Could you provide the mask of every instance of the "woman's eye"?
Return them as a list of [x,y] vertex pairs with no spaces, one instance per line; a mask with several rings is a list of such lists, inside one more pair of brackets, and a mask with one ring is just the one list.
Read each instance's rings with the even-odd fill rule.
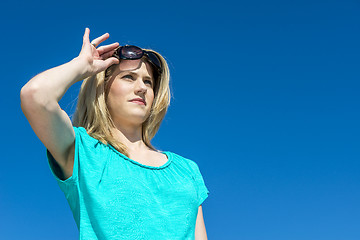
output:
[[151,87],[152,85],[152,81],[148,80],[145,80],[145,83],[148,83]]
[[122,77],[125,78],[133,79],[133,76],[131,75],[126,75]]

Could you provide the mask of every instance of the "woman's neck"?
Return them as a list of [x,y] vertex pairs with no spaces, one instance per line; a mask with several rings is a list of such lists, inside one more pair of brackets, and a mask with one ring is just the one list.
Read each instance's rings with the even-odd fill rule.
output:
[[136,151],[147,150],[149,149],[145,144],[142,139],[142,126],[129,126],[119,125],[119,124],[115,126],[117,127],[112,129],[112,133],[115,138],[119,141],[123,143],[130,151]]

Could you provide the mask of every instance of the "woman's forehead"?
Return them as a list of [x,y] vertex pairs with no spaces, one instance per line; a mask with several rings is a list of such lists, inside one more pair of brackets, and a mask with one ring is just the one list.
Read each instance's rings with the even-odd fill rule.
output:
[[141,59],[136,59],[138,60],[121,60],[121,61],[118,67],[119,70],[118,73],[125,72],[136,71],[142,67],[143,63],[144,63],[149,74],[152,75],[152,68],[150,64],[148,62]]
[[142,61],[141,59],[136,59],[138,60],[121,60],[119,66],[119,70],[122,71],[126,71],[133,70],[137,69],[141,67]]

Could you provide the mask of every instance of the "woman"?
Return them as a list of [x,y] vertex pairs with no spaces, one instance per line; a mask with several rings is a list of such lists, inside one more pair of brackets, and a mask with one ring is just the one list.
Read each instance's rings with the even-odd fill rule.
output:
[[[89,38],[90,30],[86,28],[80,55],[69,62],[41,73],[30,80],[21,90],[21,107],[34,131],[47,149],[47,157],[51,171],[68,201],[82,239],[207,239],[201,204],[207,197],[209,192],[205,185],[199,169],[195,162],[172,152],[156,150],[150,142],[158,130],[170,102],[169,71],[165,59],[157,52],[132,46],[121,46],[117,43],[97,47],[110,36],[106,33],[90,42]],[[72,122],[67,114],[60,107],[58,103],[69,87],[85,78],[82,84],[75,113]]]

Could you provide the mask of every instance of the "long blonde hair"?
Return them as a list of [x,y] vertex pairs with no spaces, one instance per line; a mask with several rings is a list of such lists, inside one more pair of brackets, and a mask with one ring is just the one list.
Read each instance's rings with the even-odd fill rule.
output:
[[[107,69],[85,79],[82,83],[78,98],[77,106],[72,121],[74,127],[84,127],[89,135],[105,144],[110,144],[118,151],[129,157],[129,155],[125,145],[113,137],[110,130],[116,127],[112,119],[106,103],[106,98],[109,80],[118,65],[114,64]],[[170,104],[171,97],[169,84],[170,76],[169,69],[166,60],[160,54],[153,50],[149,49],[143,49],[155,53],[159,58],[162,64],[162,71],[161,75],[155,75],[155,71],[153,71],[155,80],[154,93],[154,100],[148,117],[142,126],[142,141],[151,149],[157,151],[152,145],[151,140],[157,132]]]

